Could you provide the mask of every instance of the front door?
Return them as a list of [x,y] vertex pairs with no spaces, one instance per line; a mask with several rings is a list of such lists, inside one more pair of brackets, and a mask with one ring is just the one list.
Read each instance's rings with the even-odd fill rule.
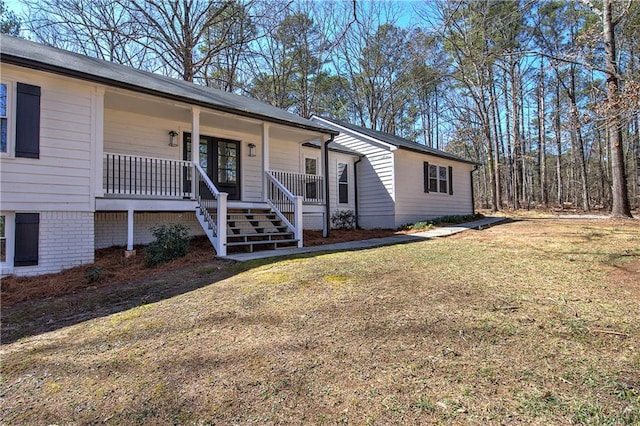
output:
[[[199,161],[200,165],[220,192],[227,192],[229,200],[240,200],[241,196],[240,185],[240,142],[232,140],[224,139],[201,135],[199,147]],[[191,160],[191,134],[184,132],[184,160]]]

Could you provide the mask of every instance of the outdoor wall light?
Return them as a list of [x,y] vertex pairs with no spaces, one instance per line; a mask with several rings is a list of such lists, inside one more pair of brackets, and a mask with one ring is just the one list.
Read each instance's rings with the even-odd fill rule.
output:
[[249,143],[248,146],[249,151],[248,156],[250,157],[254,157],[256,156],[256,152],[255,151],[256,145],[253,143]]
[[170,138],[169,145],[171,147],[177,147],[178,145],[178,143],[176,137],[179,134],[175,131],[171,130],[168,134]]

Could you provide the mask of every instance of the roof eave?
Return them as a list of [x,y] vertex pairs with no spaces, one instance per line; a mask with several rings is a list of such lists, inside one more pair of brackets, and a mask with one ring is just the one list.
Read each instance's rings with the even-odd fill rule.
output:
[[109,86],[138,92],[167,99],[212,109],[245,117],[262,120],[273,123],[334,136],[338,136],[339,132],[332,129],[328,129],[305,125],[245,111],[213,104],[182,96],[172,94],[99,76],[75,70],[20,57],[5,53],[0,53],[0,62],[41,71],[49,72],[61,75],[80,79]]
[[441,154],[428,152],[419,149],[415,149],[403,146],[399,146],[398,149],[403,150],[414,152],[425,155],[431,156],[448,160],[460,162],[469,164],[474,165],[480,165],[482,164],[474,161],[468,160],[463,158],[453,157]]

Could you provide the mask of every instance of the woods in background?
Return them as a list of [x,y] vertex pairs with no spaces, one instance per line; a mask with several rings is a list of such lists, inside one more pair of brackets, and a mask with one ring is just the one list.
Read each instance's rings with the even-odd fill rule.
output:
[[2,30],[50,45],[252,97],[307,117],[314,113],[387,132],[473,159],[481,164],[475,175],[476,205],[490,209],[574,206],[583,210],[608,209],[615,216],[630,216],[630,207],[640,208],[640,2],[628,0],[505,1],[469,0],[402,2],[239,0],[222,1],[188,0],[172,2],[155,0],[26,0],[28,17],[3,12]]

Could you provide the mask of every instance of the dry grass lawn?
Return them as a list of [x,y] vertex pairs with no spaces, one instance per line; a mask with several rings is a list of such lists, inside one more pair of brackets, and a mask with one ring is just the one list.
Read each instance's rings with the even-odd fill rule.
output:
[[[624,221],[526,218],[479,231],[469,231],[452,237],[383,248],[226,266],[218,281],[166,298],[2,345],[2,421],[7,424],[435,424],[640,424],[640,221]],[[32,321],[11,310],[3,321]],[[42,299],[43,308],[56,302]],[[175,271],[170,279],[184,280]]]

